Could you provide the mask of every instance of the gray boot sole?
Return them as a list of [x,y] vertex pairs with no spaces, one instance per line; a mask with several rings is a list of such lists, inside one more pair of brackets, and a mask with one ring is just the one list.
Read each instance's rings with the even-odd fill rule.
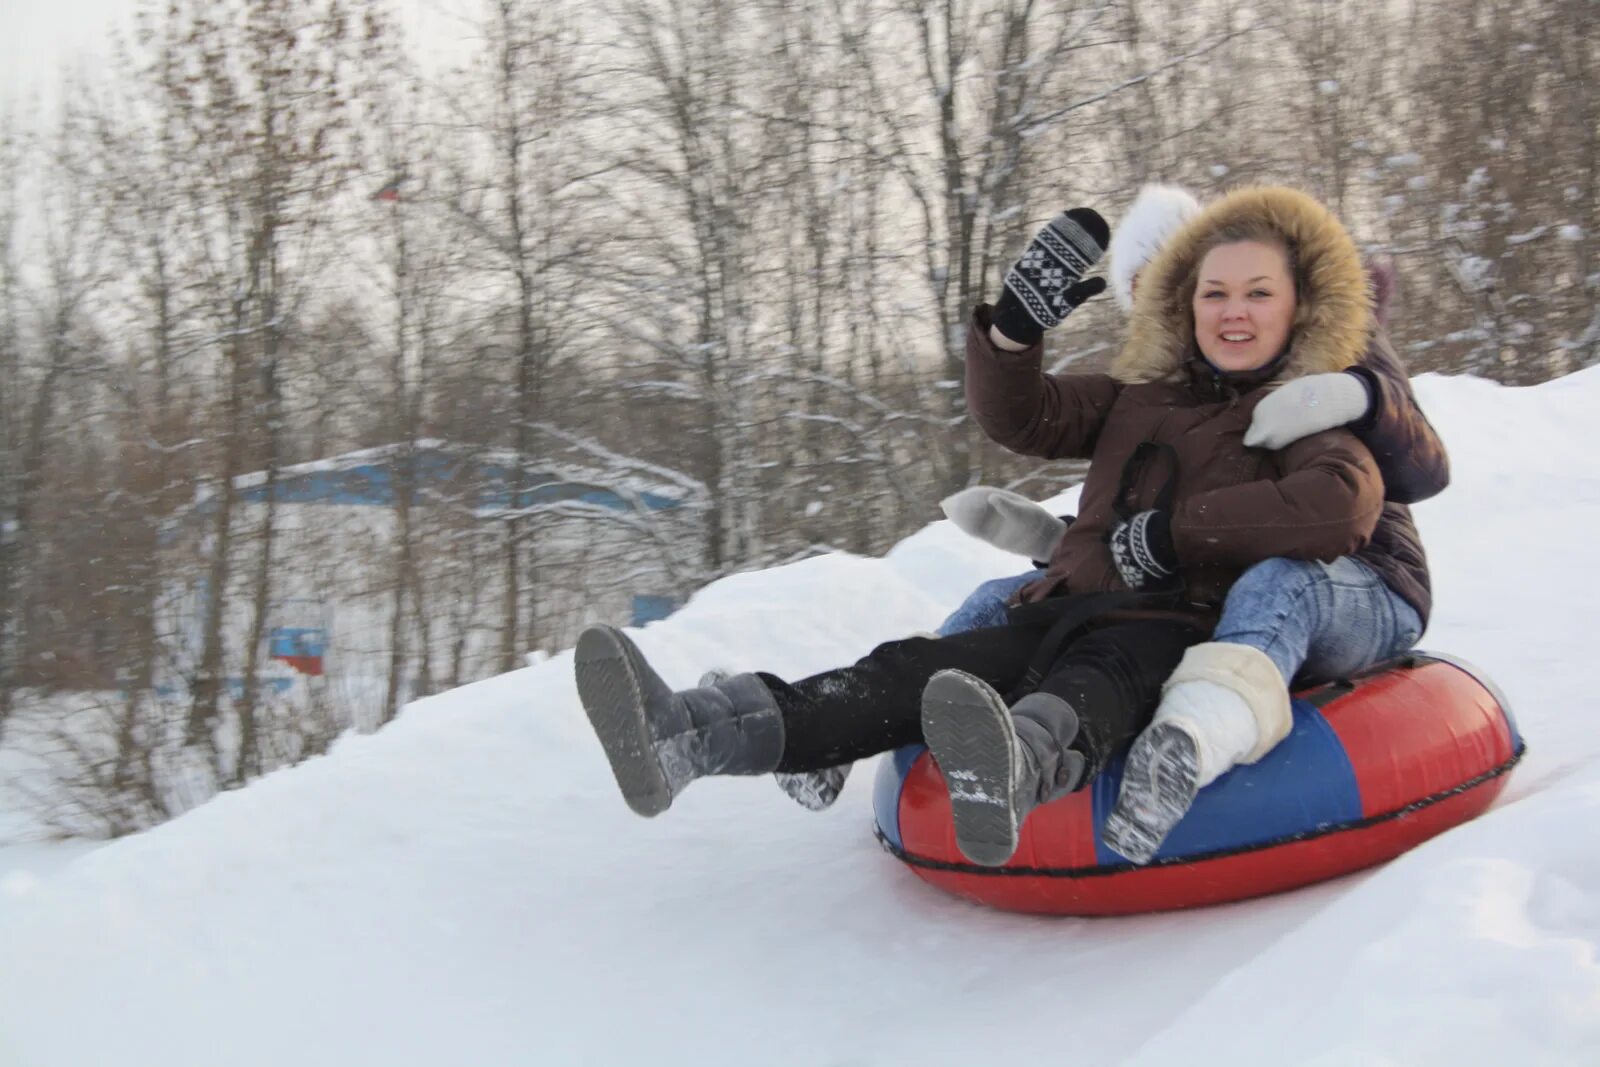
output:
[[600,742],[626,803],[634,812],[647,817],[658,815],[672,804],[671,788],[654,750],[641,679],[649,669],[630,640],[612,627],[596,626],[582,631],[574,653],[575,676],[580,700]]
[[1016,851],[1021,816],[1012,793],[1017,774],[1017,750],[1010,713],[1004,702],[983,681],[959,671],[940,671],[926,685],[922,700],[922,733],[940,768],[951,799],[954,828],[960,850],[972,863],[993,867],[1003,866]]
[[1188,732],[1168,721],[1151,725],[1134,743],[1126,761],[1118,799],[1103,828],[1103,842],[1136,864],[1146,864],[1153,858],[1170,832],[1188,811],[1198,791],[1199,763],[1195,740]]

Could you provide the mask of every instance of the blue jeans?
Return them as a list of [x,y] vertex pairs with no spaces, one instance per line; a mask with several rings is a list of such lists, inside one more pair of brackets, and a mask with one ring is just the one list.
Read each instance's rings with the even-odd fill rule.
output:
[[1354,558],[1342,557],[1331,563],[1272,558],[1250,567],[1231,588],[1212,641],[1244,644],[1266,653],[1289,684],[1298,675],[1307,680],[1343,677],[1412,648],[1424,628],[1417,611],[1384,583],[1376,573]]
[[[1353,558],[1345,557],[1328,564],[1279,558],[1265,560],[1247,569],[1231,589],[1212,640],[1250,645],[1270,656],[1288,685],[1298,673],[1308,678],[1328,679],[1347,675],[1412,648],[1423,632],[1420,617],[1410,604],[1392,591],[1374,571]],[[938,628],[940,637],[1006,623],[1006,604],[1019,588],[1045,575],[1043,569],[983,582]]]
[[941,625],[936,632],[942,637],[977,629],[1004,625],[1007,621],[1006,608],[1012,596],[1025,585],[1044,576],[1046,572],[1040,568],[1022,574],[989,580],[981,583]]

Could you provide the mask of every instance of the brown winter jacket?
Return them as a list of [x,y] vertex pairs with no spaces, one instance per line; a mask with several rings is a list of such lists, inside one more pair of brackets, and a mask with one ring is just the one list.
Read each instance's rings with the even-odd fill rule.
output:
[[1384,479],[1386,504],[1370,543],[1355,556],[1379,574],[1391,588],[1414,607],[1425,627],[1431,613],[1431,589],[1427,560],[1408,505],[1428,499],[1444,489],[1449,481],[1448,459],[1443,444],[1416,404],[1408,379],[1384,332],[1376,332],[1361,363],[1351,369],[1368,384],[1373,404],[1367,417],[1349,429],[1368,446]]
[[1393,268],[1378,260],[1366,265],[1378,325],[1360,362],[1347,370],[1366,383],[1372,404],[1367,417],[1349,427],[1371,450],[1385,481],[1385,501],[1407,505],[1421,502],[1441,492],[1449,483],[1449,465],[1444,445],[1418,407],[1407,375],[1387,335],[1387,317],[1395,285]]
[[[1123,589],[1106,541],[1117,519],[1160,505],[1169,509],[1180,574],[1188,600],[1200,610],[1215,610],[1242,569],[1269,557],[1329,560],[1356,553],[1427,618],[1429,583],[1419,541],[1403,504],[1383,505],[1385,486],[1372,453],[1353,432],[1341,429],[1312,435],[1276,452],[1247,448],[1241,442],[1254,408],[1272,384],[1309,374],[1345,370],[1363,361],[1377,336],[1365,276],[1355,247],[1339,223],[1316,201],[1291,189],[1255,188],[1229,194],[1184,227],[1143,273],[1128,341],[1107,374],[1043,375],[1040,346],[1012,354],[988,342],[989,308],[979,307],[968,330],[967,385],[969,408],[990,437],[1016,452],[1052,458],[1074,456],[1092,459],[1076,518],[1058,544],[1044,578],[1024,589],[1021,600]],[[1256,375],[1220,375],[1201,359],[1193,342],[1187,280],[1206,234],[1238,218],[1265,218],[1294,243],[1299,256],[1301,287],[1291,347],[1285,356]],[[1368,363],[1378,410],[1400,410],[1388,391],[1390,375]],[[1407,490],[1428,496],[1444,478],[1442,465],[1422,471]],[[1403,374],[1391,360],[1394,377],[1409,398]]]

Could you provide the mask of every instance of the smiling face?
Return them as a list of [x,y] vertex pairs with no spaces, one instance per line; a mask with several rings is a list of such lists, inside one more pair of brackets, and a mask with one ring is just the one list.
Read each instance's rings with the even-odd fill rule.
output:
[[1207,360],[1221,371],[1233,372],[1251,371],[1267,365],[1283,351],[1292,328],[1296,309],[1296,293],[1284,247],[1250,239],[1219,245],[1207,253],[1201,262],[1192,303],[1196,342]]

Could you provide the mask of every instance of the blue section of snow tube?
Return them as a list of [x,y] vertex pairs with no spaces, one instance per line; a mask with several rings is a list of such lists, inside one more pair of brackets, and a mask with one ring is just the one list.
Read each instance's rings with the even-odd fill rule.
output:
[[[1316,707],[1303,700],[1292,701],[1293,727],[1289,737],[1258,763],[1238,766],[1198,794],[1189,813],[1174,829],[1157,853],[1157,859],[1196,855],[1305,834],[1322,827],[1360,820],[1363,813],[1359,784],[1343,744]],[[1119,754],[1093,784],[1094,825],[1098,831],[1115,802],[1122,776],[1123,754]],[[1096,833],[1095,845],[1098,862],[1110,865],[1124,864],[1126,859],[1104,845]]]
[[1526,747],[1516,721],[1510,708],[1503,698],[1499,698],[1499,703],[1505,719],[1511,738],[1512,751],[1516,753],[1522,753]]
[[899,802],[905,779],[916,760],[926,749],[924,745],[914,744],[896,750],[888,756],[894,772],[889,774],[887,766],[881,767],[875,777],[873,801],[875,820],[880,831],[888,842],[896,849],[903,849],[899,819]]

